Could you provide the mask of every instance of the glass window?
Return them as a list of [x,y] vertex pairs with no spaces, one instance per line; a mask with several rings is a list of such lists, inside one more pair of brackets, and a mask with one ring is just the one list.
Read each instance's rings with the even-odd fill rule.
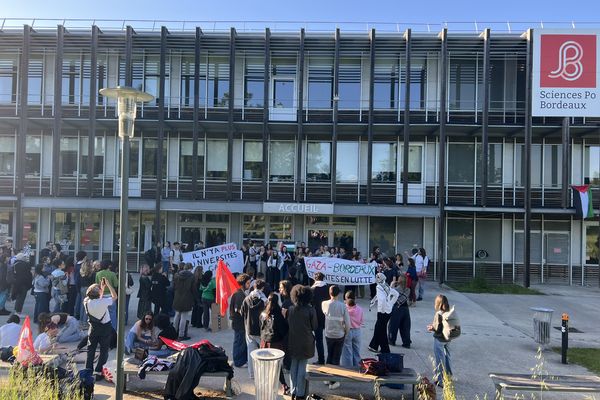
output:
[[266,229],[266,216],[262,215],[243,215],[243,239],[245,242],[250,240],[254,240],[256,242],[263,243],[265,239]]
[[[411,110],[419,110],[425,108],[425,102],[427,87],[427,60],[423,58],[411,58],[410,83],[410,93],[409,106]],[[400,108],[404,110],[405,104],[406,71],[404,66],[401,73],[400,101]]]
[[[422,154],[423,146],[409,145],[408,170],[408,183],[421,183],[422,175]],[[403,145],[400,145],[400,152],[402,158],[403,156]],[[401,171],[403,171],[403,162],[400,166]],[[401,177],[402,180],[402,174]]]
[[482,61],[479,55],[472,54],[450,57],[449,76],[449,110],[475,110],[476,102],[476,95],[481,98],[482,92],[482,76]]
[[88,258],[97,257],[100,246],[100,232],[102,212],[81,212],[80,233],[80,250],[85,250],[88,254]]
[[229,222],[229,215],[227,214],[206,214],[205,218],[206,222],[222,223],[226,223]]
[[208,63],[208,80],[207,89],[208,107],[227,107],[229,99],[229,60],[225,57],[213,56],[209,56]]
[[245,65],[244,94],[244,106],[250,108],[262,108],[264,105],[264,59],[253,57],[247,57]]
[[25,175],[39,175],[41,170],[41,137],[27,136],[26,139],[25,169]]
[[331,160],[331,143],[322,143],[308,142],[307,145],[306,174],[306,181],[330,181],[331,177],[330,158]]
[[[107,67],[105,59],[97,59],[97,88],[98,90],[102,88],[106,87],[107,77]],[[104,97],[98,91],[97,96],[97,101],[96,99],[98,105],[104,104]]]
[[[129,171],[129,178],[140,178],[140,145],[141,139],[130,140],[130,148]],[[117,162],[117,172],[118,176],[121,176],[121,168],[120,164],[121,160],[121,155],[120,153]],[[122,150],[122,141],[119,141],[119,154]]]
[[292,216],[287,215],[285,216],[269,216],[269,241],[274,244],[278,241],[287,241],[291,240],[292,236]]
[[385,182],[387,183],[396,181],[396,163],[397,147],[396,143],[373,143],[372,172],[372,180],[375,182]]
[[[150,105],[156,105],[158,100],[159,92],[160,68],[160,56],[146,56],[145,59],[143,82],[144,82],[144,91],[145,91],[151,94],[156,98],[149,102]],[[168,92],[167,86],[165,87],[167,94]],[[168,82],[167,78],[164,83]]]
[[[179,172],[179,176],[183,178],[191,178],[193,175],[193,140],[184,139],[180,141],[180,162],[179,164],[180,168]],[[201,179],[204,175],[204,143],[201,139],[198,142],[198,177]]]
[[306,224],[309,225],[329,225],[330,223],[330,217],[322,216],[306,216]]
[[596,266],[598,265],[600,252],[598,242],[598,235],[599,233],[597,225],[587,225],[586,228],[586,255],[585,264],[591,264]]
[[484,250],[488,252],[488,257],[479,261],[490,262],[501,262],[502,227],[501,220],[487,219],[476,219],[476,230],[477,234],[475,238],[475,251]]
[[559,188],[563,185],[561,183],[563,169],[562,160],[562,145],[550,145],[546,144],[544,147],[544,166],[543,171],[544,187]]
[[244,141],[244,155],[243,180],[260,180],[262,177],[262,159],[263,155],[262,146],[262,142],[258,141]]
[[12,176],[14,173],[15,138],[12,136],[0,136],[0,175],[5,176]]
[[374,70],[374,94],[373,105],[375,109],[397,109],[399,105],[399,73],[400,67],[398,58],[390,58],[382,57],[376,59]]
[[[542,144],[532,144],[531,149],[531,187],[541,187],[542,177]],[[526,170],[524,152],[524,144],[518,144],[516,147],[515,163],[516,167],[515,176],[515,180],[516,186],[523,186],[525,183],[525,172]]]
[[335,225],[356,225],[356,218],[354,217],[332,217],[332,224]]
[[[138,250],[140,236],[140,232],[139,219],[140,215],[139,211],[129,211],[128,216],[128,224],[127,241],[126,245],[128,253],[136,253]],[[114,215],[114,237],[113,244],[114,244],[113,251],[119,251],[120,241],[120,212],[115,210]]]
[[269,166],[270,172],[269,179],[274,182],[281,181],[293,181],[294,177],[295,144],[294,142],[288,141],[270,141],[269,158]]
[[273,102],[272,107],[277,108],[293,108],[295,95],[294,90],[294,79],[282,79],[278,78],[273,80]]
[[23,210],[23,217],[22,246],[28,244],[32,249],[36,249],[38,236],[37,237],[38,229],[38,209],[33,209],[31,210]]
[[[181,66],[181,77],[180,100],[180,105],[187,107],[193,107],[194,103],[194,84],[195,66],[195,62],[193,58],[183,58]],[[201,91],[204,88],[200,88]]]
[[12,211],[4,211],[0,210],[0,243],[4,244],[6,239],[9,237],[12,237],[13,231],[13,215]]
[[[104,172],[104,137],[94,137],[94,177],[102,176]],[[81,157],[79,163],[79,168],[81,172],[81,175],[87,175],[88,167],[88,159],[89,147],[88,149],[89,137],[80,137],[81,151],[80,150]]]
[[78,153],[79,141],[77,137],[64,137],[60,139],[60,172],[61,176],[70,177],[75,177],[78,172]]
[[214,179],[223,180],[227,178],[228,150],[228,145],[227,141],[221,140],[207,140],[207,146],[206,153],[207,151],[206,166],[206,175],[207,179]]
[[474,156],[475,144],[459,143],[451,143],[448,147],[448,169],[447,173],[449,185],[454,185],[473,184],[475,167],[474,162]]
[[81,100],[80,94],[81,86],[81,73],[82,65],[80,55],[65,55],[62,67],[62,96],[61,100],[62,104],[80,104]]
[[[488,147],[488,185],[501,185],[502,181],[502,159],[503,155],[502,144],[498,143],[490,143]],[[477,175],[476,177],[478,185],[482,183],[483,163],[483,148],[481,143],[477,143]]]
[[18,64],[17,59],[10,55],[2,54],[0,57],[0,104],[6,104],[15,103],[17,94],[17,66]]
[[[145,139],[143,140],[142,167],[142,173],[144,177],[156,177],[156,173],[158,162],[157,158],[158,154],[158,139]],[[166,177],[167,161],[167,146],[163,145],[162,151],[163,163],[162,174],[164,179]]]
[[357,155],[359,154],[359,142],[337,142],[336,178],[337,182],[343,183],[350,182],[358,182],[359,172],[359,159]]
[[585,153],[584,181],[586,185],[587,184],[598,185],[600,182],[600,146],[586,146]]
[[28,77],[28,104],[42,104],[42,93],[43,71],[43,60],[42,56],[31,55],[29,60]]
[[308,109],[332,109],[333,77],[333,60],[329,57],[309,57],[308,86]]
[[194,223],[202,223],[203,221],[203,214],[199,213],[180,213],[179,212],[178,217],[179,222]]
[[447,224],[447,259],[450,261],[472,261],[473,255],[473,220],[470,218],[463,218],[459,219],[449,218]]
[[387,217],[369,217],[369,253],[375,246],[379,246],[382,252],[383,253],[388,256],[393,257],[395,253],[395,243],[396,219]]
[[78,213],[74,212],[54,212],[54,242],[60,244],[62,248],[62,252],[66,254],[73,252],[75,246],[77,225]]
[[353,58],[340,58],[339,72],[338,93],[339,101],[338,105],[339,109],[349,109],[358,110],[361,106],[361,78],[362,74],[361,67],[361,57],[357,57]]

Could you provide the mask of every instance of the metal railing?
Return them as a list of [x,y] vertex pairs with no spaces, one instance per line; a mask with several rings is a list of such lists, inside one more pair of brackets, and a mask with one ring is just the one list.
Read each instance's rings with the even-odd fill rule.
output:
[[345,32],[365,33],[373,29],[381,33],[402,33],[409,28],[417,33],[437,33],[445,27],[454,32],[470,33],[479,34],[487,27],[496,32],[513,33],[521,33],[530,28],[539,29],[583,29],[596,28],[600,26],[600,22],[552,21],[446,21],[434,23],[412,22],[405,21],[399,22],[341,21],[313,21],[233,20],[229,21],[223,20],[156,20],[134,19],[36,18],[13,18],[0,18],[0,30],[20,28],[24,25],[28,25],[37,30],[55,29],[58,24],[72,30],[88,30],[93,24],[103,30],[124,31],[128,25],[141,32],[160,32],[161,27],[165,26],[172,32],[194,32],[197,26],[206,32],[228,32],[232,26],[240,32],[262,32],[267,27],[276,32],[296,32],[303,28],[309,32],[333,32],[337,27]]

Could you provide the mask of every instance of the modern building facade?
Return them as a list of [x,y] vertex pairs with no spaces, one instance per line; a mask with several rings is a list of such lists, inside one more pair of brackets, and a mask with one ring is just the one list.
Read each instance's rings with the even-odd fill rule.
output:
[[[0,32],[0,236],[41,249],[48,239],[62,244],[72,252],[83,248],[95,257],[114,257],[118,248],[119,147],[115,104],[97,94],[100,87],[132,86],[156,95],[156,100],[140,107],[131,152],[129,187],[130,208],[129,269],[137,269],[141,255],[155,238],[188,242],[203,240],[207,246],[225,241],[306,242],[311,248],[323,244],[356,247],[365,255],[377,244],[388,254],[403,252],[417,245],[425,247],[435,265],[435,279],[462,280],[478,275],[503,282],[524,281],[524,244],[529,236],[531,281],[598,286],[598,220],[574,220],[570,185],[600,182],[600,118],[532,118],[529,103],[531,43],[526,32],[426,32],[352,31],[253,31],[186,29],[102,29],[91,24],[87,29],[4,27]],[[600,193],[594,189],[594,205],[600,206]]]

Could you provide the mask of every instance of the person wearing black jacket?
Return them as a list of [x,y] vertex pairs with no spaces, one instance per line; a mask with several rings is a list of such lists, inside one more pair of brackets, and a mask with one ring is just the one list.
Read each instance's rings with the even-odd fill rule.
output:
[[260,336],[261,332],[260,327],[260,315],[264,309],[266,300],[267,300],[263,292],[265,282],[259,279],[254,282],[254,289],[243,301],[240,312],[244,320],[246,342],[247,346],[248,370],[250,379],[254,379],[252,360],[250,355],[252,351],[258,349],[260,346]]
[[151,299],[154,306],[154,315],[158,314],[161,310],[165,310],[167,306],[167,289],[170,285],[169,279],[163,275],[162,270],[162,266],[157,266],[154,270],[151,279]]
[[[287,352],[287,336],[289,328],[286,320],[283,315],[281,307],[279,305],[279,298],[276,293],[271,293],[268,298],[267,304],[264,311],[260,314],[261,340],[261,347],[266,348],[275,348]],[[282,367],[279,372],[279,381],[282,386],[283,394],[289,396],[289,387],[286,383]]]
[[6,310],[5,305],[6,301],[8,297],[10,286],[7,281],[7,262],[8,260],[6,256],[0,254],[0,315],[9,315],[10,311]]
[[140,270],[139,287],[137,296],[139,300],[138,302],[137,315],[137,319],[142,319],[146,312],[150,311],[152,307],[151,294],[152,282],[150,274],[150,267],[147,265],[143,265]]
[[324,273],[318,272],[314,274],[314,283],[311,288],[313,293],[312,296],[312,304],[316,312],[318,324],[318,328],[314,331],[316,343],[316,348],[318,356],[318,360],[314,364],[320,365],[325,364],[325,358],[323,337],[323,333],[325,326],[325,316],[322,310],[322,302],[329,300],[329,286],[323,281],[324,277]]
[[239,367],[243,367],[247,362],[247,346],[245,340],[245,331],[244,320],[241,314],[241,310],[242,304],[246,296],[246,292],[250,286],[251,280],[249,275],[242,273],[236,277],[239,288],[231,297],[229,304],[229,314],[232,322],[231,325],[234,332],[233,350],[232,354],[234,366]]
[[32,280],[31,265],[30,267],[28,256],[23,253],[17,254],[14,269],[15,280],[13,286],[13,298],[15,301],[15,313],[21,314],[26,297],[32,286]]

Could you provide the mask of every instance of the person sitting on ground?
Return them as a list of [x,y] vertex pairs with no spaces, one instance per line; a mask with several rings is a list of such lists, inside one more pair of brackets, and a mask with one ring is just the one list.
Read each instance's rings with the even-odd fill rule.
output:
[[[171,322],[169,316],[164,313],[159,313],[155,318],[155,326],[159,332],[157,336],[157,340],[154,346],[150,348],[149,355],[153,355],[157,357],[167,357],[176,352],[165,345],[167,344],[161,339],[163,338],[173,340],[177,340],[178,336],[177,331]],[[162,349],[164,345],[166,348]]]
[[38,353],[43,354],[48,354],[54,350],[59,329],[57,325],[53,323],[49,323],[45,325],[44,332],[39,334],[36,338],[34,342],[34,348]]
[[155,345],[157,338],[157,331],[154,325],[154,316],[151,312],[147,312],[142,319],[138,320],[131,328],[126,338],[125,349],[126,354],[131,354],[135,348],[139,348],[148,349]]
[[42,313],[38,316],[39,328],[40,332],[44,332],[47,324],[54,323],[59,329],[57,336],[57,343],[65,343],[78,342],[86,336],[86,333],[80,328],[79,321],[73,317],[65,313]]
[[20,332],[22,328],[20,324],[20,319],[18,315],[14,314],[8,317],[7,323],[0,328],[0,348],[9,347],[15,347],[18,343]]

